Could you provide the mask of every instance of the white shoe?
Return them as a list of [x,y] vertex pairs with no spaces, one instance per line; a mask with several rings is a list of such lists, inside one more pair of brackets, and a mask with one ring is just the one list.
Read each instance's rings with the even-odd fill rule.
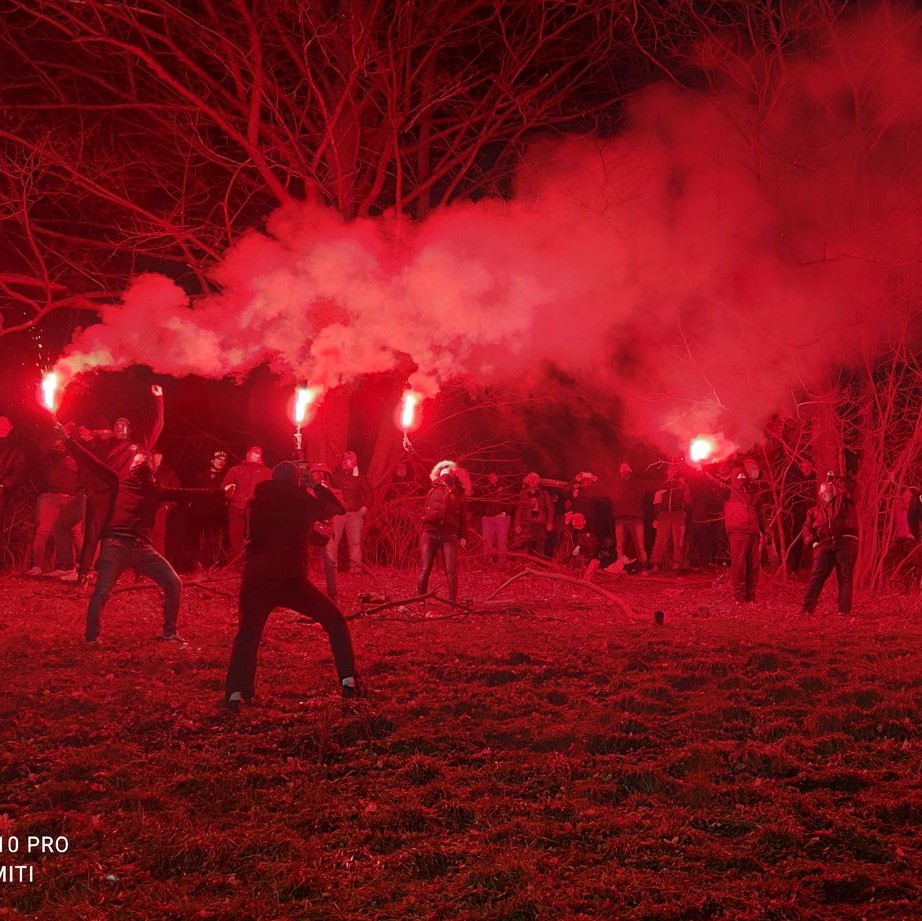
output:
[[68,571],[65,575],[60,577],[60,581],[66,583],[77,583],[79,580],[78,574],[76,569]]
[[42,576],[44,573],[40,566],[33,566],[24,573],[25,576],[33,577],[38,576]]
[[63,580],[67,577],[76,574],[76,569],[55,569],[46,574],[50,578]]

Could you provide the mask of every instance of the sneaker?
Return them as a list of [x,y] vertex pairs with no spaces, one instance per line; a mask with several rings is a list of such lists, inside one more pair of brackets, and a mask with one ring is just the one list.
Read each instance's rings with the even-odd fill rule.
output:
[[76,569],[69,571],[60,577],[60,581],[65,583],[82,584],[86,582],[86,576],[80,576]]
[[24,575],[29,577],[42,576],[44,573],[40,566],[33,566],[25,572]]
[[[343,698],[348,699],[359,697],[359,691],[357,679],[353,676],[352,678],[343,679],[342,690]],[[346,682],[351,680],[352,683],[348,684]]]
[[174,642],[181,645],[185,645],[185,642],[181,636],[176,632],[160,635],[157,639],[163,642]]
[[64,580],[72,574],[76,574],[76,569],[54,569],[47,574],[48,578]]
[[226,710],[233,714],[239,714],[241,708],[242,696],[239,692],[235,692],[231,696],[226,698],[224,704]]

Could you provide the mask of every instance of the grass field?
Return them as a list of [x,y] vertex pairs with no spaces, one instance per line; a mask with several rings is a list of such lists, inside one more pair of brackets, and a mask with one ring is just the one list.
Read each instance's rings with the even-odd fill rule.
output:
[[[922,919],[922,622],[915,598],[857,599],[855,619],[841,621],[828,585],[817,616],[797,616],[803,586],[762,583],[760,603],[735,609],[719,573],[670,578],[623,577],[598,583],[623,598],[633,612],[573,584],[524,578],[480,604],[503,580],[468,561],[461,592],[475,598],[475,613],[459,614],[438,603],[420,603],[353,621],[353,637],[366,695],[354,705],[343,704],[324,633],[287,610],[273,614],[261,652],[256,701],[234,719],[221,708],[222,684],[236,617],[233,580],[186,587],[180,624],[187,645],[156,643],[160,620],[157,591],[123,582],[106,611],[99,648],[81,642],[86,596],[51,582],[0,576],[0,839],[0,866],[26,866],[33,881],[0,881],[0,918],[91,919],[395,919],[698,921],[702,919]],[[343,584],[349,613],[359,591],[412,595],[413,574],[381,571]],[[67,844],[65,853],[27,851],[27,842],[45,836]]]

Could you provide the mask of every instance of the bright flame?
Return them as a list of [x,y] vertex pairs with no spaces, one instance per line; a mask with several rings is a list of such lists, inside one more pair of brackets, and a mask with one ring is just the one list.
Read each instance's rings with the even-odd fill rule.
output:
[[717,450],[718,446],[714,438],[710,436],[697,436],[691,439],[689,446],[689,457],[692,462],[700,463],[706,460],[714,454]]
[[423,399],[423,394],[413,390],[408,390],[403,393],[400,414],[400,427],[405,432],[416,428],[418,424],[418,408]]
[[293,413],[294,420],[297,426],[301,427],[304,423],[307,417],[309,409],[315,404],[322,391],[319,386],[311,386],[307,387],[297,387],[295,391],[295,397]]
[[42,396],[42,402],[45,408],[51,413],[55,413],[56,409],[56,395],[59,384],[59,375],[53,371],[49,371],[43,376],[41,384]]

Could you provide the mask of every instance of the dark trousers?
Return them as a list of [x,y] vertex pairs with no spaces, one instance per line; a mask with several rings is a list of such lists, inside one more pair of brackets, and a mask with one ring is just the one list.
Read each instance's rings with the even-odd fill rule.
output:
[[849,538],[837,538],[836,540],[823,542],[813,550],[813,566],[804,602],[805,609],[812,612],[815,608],[825,581],[835,568],[837,578],[838,590],[838,611],[845,614],[852,613],[853,573],[857,556],[858,544],[857,539]]
[[429,580],[436,555],[440,547],[442,548],[448,587],[448,597],[450,601],[457,601],[458,583],[457,563],[459,539],[456,532],[448,534],[423,530],[420,541],[420,551],[421,565],[418,578],[417,590],[420,595],[427,593]]
[[234,640],[225,686],[226,696],[239,691],[245,699],[253,698],[258,649],[268,617],[276,607],[285,607],[311,618],[320,624],[327,633],[337,672],[341,679],[355,675],[354,657],[349,630],[342,613],[331,600],[308,580],[295,578],[242,582],[240,593],[240,610],[238,631]]
[[111,493],[107,491],[101,492],[87,492],[85,504],[84,525],[84,536],[79,559],[78,570],[81,575],[85,575],[92,569],[93,563],[99,543],[102,529],[112,498]]
[[73,569],[75,565],[75,537],[77,546],[82,548],[84,524],[85,520],[85,494],[81,492],[71,498],[61,511],[54,526],[54,538],[57,551],[57,568],[62,569]]
[[730,579],[734,597],[738,601],[754,601],[760,572],[761,542],[760,533],[728,532],[728,539],[730,555]]
[[122,538],[107,538],[103,540],[96,568],[98,575],[95,587],[87,611],[86,636],[88,641],[96,639],[99,634],[101,613],[115,584],[123,571],[130,568],[140,575],[150,576],[164,591],[164,635],[168,636],[176,632],[182,585],[180,579],[170,564],[145,541]]

